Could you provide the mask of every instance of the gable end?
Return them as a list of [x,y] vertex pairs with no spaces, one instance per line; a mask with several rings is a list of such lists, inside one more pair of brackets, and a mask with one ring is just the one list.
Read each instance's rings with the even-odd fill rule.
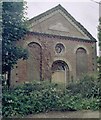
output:
[[91,41],[95,41],[96,43],[96,39],[86,30],[87,29],[83,27],[85,26],[82,26],[79,22],[75,20],[75,18],[70,15],[60,4],[59,5],[41,14],[29,20],[28,22],[31,23],[35,22],[50,14],[56,11],[61,10],[73,23],[85,34],[87,34],[85,35],[89,37],[87,38],[90,38]]

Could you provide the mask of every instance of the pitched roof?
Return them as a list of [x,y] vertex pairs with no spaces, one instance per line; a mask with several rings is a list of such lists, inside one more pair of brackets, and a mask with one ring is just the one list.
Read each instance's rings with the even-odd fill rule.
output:
[[66,10],[67,9],[64,9],[60,4],[51,9],[37,16],[30,19],[29,22],[31,22],[39,20],[44,17],[54,12],[54,11],[61,10],[66,16],[70,18],[72,22],[82,30],[92,41],[96,41],[96,39],[88,32],[86,28],[83,27],[85,26],[83,26],[77,21],[76,20],[76,19],[69,14]]

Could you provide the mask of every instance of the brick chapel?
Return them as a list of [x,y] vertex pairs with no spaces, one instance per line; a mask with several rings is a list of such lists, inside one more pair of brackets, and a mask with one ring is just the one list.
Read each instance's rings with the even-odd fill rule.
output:
[[79,79],[81,77],[86,74],[94,74],[96,71],[96,41],[94,37],[77,21],[60,5],[57,6],[33,18],[28,21],[29,25],[29,31],[25,37],[24,40],[20,41],[19,45],[25,47],[23,48],[27,48],[29,55],[27,60],[19,60],[17,64],[13,70],[12,69],[11,78],[11,84],[13,85],[26,82],[31,82],[34,80],[48,80],[52,82],[59,83],[68,84],[70,81]]

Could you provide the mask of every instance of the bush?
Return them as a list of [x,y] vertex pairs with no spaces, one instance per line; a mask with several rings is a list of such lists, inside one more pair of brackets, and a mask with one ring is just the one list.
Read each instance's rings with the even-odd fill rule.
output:
[[[73,84],[73,83],[69,85],[66,91],[63,90],[65,89],[60,89],[60,86],[56,84],[43,81],[41,82],[36,82],[24,84],[10,89],[9,90],[5,89],[3,91],[2,108],[2,112],[4,117],[22,116],[30,114],[34,114],[36,113],[49,111],[54,110],[59,110],[63,111],[65,110],[69,110],[73,111],[74,110],[89,109],[98,110],[99,108],[99,102],[100,104],[98,93],[98,87],[97,82],[96,82],[92,79],[91,78],[89,82],[88,78],[84,78],[84,79],[77,83],[78,84]],[[90,88],[87,87],[89,84]],[[83,84],[84,88],[80,86],[82,86]]]
[[68,90],[70,94],[74,95],[78,94],[78,93],[82,95],[83,99],[84,97],[87,98],[99,96],[100,85],[100,81],[98,79],[91,76],[84,76],[81,80],[76,82],[77,83],[72,83],[67,86],[67,92],[68,94]]
[[81,101],[81,95],[78,95],[80,94],[73,96],[71,96],[67,94],[65,95],[60,99],[59,98],[58,105],[58,110],[67,111],[67,110],[72,111],[80,110],[81,109],[79,105]]
[[4,89],[3,92],[3,100],[2,98],[3,104],[2,103],[3,107],[2,111],[4,117],[5,115],[6,117],[11,116],[25,115],[29,114],[36,113],[43,111],[51,110],[52,108],[56,107],[56,102],[58,98],[58,94],[60,97],[60,91],[58,91],[56,87],[58,85],[54,84],[52,84],[45,82],[47,83],[43,82],[33,82],[35,83],[30,83],[26,84],[7,90]]
[[86,109],[89,110],[87,109],[95,110],[99,110],[100,103],[100,99],[98,98],[92,98],[94,99],[90,98],[88,99],[82,99],[81,103],[82,109]]

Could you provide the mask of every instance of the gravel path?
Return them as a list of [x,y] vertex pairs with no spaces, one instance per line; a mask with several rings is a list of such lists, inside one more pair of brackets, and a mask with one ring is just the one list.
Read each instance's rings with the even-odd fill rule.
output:
[[100,113],[101,111],[100,112],[98,111],[82,110],[84,111],[72,111],[74,112],[68,111],[63,112],[57,111],[51,111],[47,113],[41,113],[33,115],[28,115],[27,118],[101,118],[100,114],[101,115]]

